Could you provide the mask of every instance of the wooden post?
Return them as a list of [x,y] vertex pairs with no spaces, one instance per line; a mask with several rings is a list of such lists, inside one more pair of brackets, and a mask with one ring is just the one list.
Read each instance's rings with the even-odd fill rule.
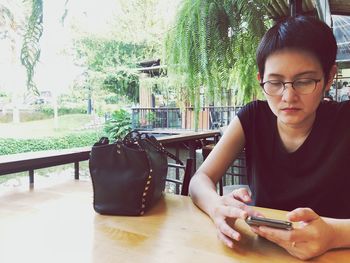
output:
[[34,185],[34,170],[29,170],[29,181],[30,187],[33,187]]
[[75,180],[79,180],[79,162],[77,161],[78,162],[74,162],[75,177]]
[[142,73],[141,72],[139,80],[140,79],[139,84],[140,82],[139,93],[139,101],[140,107],[147,108],[154,107],[153,103],[152,102],[152,89],[146,85],[145,84],[145,80],[150,77],[146,73]]

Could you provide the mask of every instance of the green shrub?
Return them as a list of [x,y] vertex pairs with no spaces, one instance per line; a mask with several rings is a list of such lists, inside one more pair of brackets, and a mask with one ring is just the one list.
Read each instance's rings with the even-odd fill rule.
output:
[[25,122],[32,121],[42,120],[49,119],[50,117],[50,116],[44,113],[40,112],[23,112],[22,114],[21,112],[20,118],[21,122]]
[[53,150],[73,148],[78,147],[91,146],[103,135],[99,132],[94,132],[89,132],[75,133],[71,134],[61,137],[50,137],[39,139],[0,139],[0,155],[5,155],[18,153],[39,151],[46,150]]
[[0,123],[7,123],[12,122],[13,118],[12,117],[12,113],[10,113],[2,114],[4,113],[0,114]]
[[119,96],[117,95],[113,95],[111,96],[111,95],[104,98],[106,99],[104,99],[107,104],[117,104],[120,100]]
[[[49,119],[54,117],[54,111],[52,107],[49,107],[45,105],[46,106],[41,106],[36,109],[37,110],[25,111],[20,111],[20,121],[23,122],[42,120]],[[78,108],[60,107],[58,110],[58,116],[73,114],[86,114],[87,112],[85,108]],[[7,123],[12,122],[13,118],[12,117],[12,111],[10,111],[5,114],[0,113],[0,123]]]
[[[77,114],[86,114],[87,112],[86,108],[80,107],[75,108],[65,107],[59,107],[58,110],[58,115]],[[54,115],[54,109],[51,107],[45,105],[41,105],[37,110],[37,111],[45,114],[48,116],[53,117]]]
[[[34,121],[47,119],[52,118],[52,117],[48,115],[43,112],[31,111],[20,111],[20,121],[23,122]],[[0,123],[9,123],[13,121],[13,116],[12,111],[10,112],[5,113],[7,114],[0,114]]]
[[119,139],[124,137],[127,133],[131,131],[131,114],[128,112],[122,109],[119,110],[114,112],[113,112],[110,119],[105,123],[105,127],[104,129],[108,136],[112,139]]

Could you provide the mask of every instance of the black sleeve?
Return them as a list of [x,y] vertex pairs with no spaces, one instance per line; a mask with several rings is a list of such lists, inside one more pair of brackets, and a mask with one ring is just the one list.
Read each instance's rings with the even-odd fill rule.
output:
[[243,128],[246,140],[249,138],[251,138],[252,132],[252,128],[254,124],[254,118],[255,113],[258,108],[259,101],[252,101],[245,105],[237,114]]

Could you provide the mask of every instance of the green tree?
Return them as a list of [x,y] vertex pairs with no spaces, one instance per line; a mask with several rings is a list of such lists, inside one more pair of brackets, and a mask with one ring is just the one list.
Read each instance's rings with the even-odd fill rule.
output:
[[146,44],[152,51],[154,56],[161,57],[163,50],[164,37],[169,28],[172,24],[174,15],[181,0],[119,0],[121,14],[114,20],[113,25],[114,29],[112,33],[113,38],[128,43]]
[[153,53],[151,48],[150,48],[145,44],[140,44],[120,42],[113,39],[99,38],[90,36],[75,41],[75,48],[79,62],[83,66],[87,69],[90,83],[92,81],[94,89],[101,88],[117,94],[119,96],[126,96],[131,102],[137,102],[139,95],[139,86],[138,73],[136,69],[137,63],[145,59]]
[[103,83],[103,88],[111,92],[115,93],[118,97],[123,96],[127,98],[131,101],[135,103],[139,102],[139,77],[136,71],[128,68],[122,68],[120,67],[113,70],[107,71]]
[[163,0],[120,0],[115,3],[119,5],[118,14],[111,23],[113,29],[108,37],[99,37],[91,35],[84,35],[75,41],[75,47],[80,66],[81,65],[87,69],[88,81],[90,86],[94,89],[103,89],[114,93],[123,98],[128,98],[129,102],[137,103],[139,99],[139,81],[137,68],[137,64],[142,61],[159,58],[162,56],[164,36],[169,24],[168,17],[164,14],[170,7],[174,6],[179,1]]

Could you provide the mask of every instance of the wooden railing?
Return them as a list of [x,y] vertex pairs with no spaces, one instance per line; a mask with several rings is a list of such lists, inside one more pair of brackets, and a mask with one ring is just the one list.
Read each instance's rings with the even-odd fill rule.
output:
[[79,179],[79,162],[84,161],[89,159],[90,151],[91,147],[87,147],[81,148],[59,150],[45,151],[25,153],[15,154],[10,155],[0,156],[0,176],[2,175],[15,173],[29,171],[29,182],[31,186],[34,185],[34,170],[56,166],[60,165],[73,163],[74,165],[75,171],[74,175],[75,179]]
[[[75,169],[74,178],[78,180],[79,178],[79,162],[88,160],[90,155],[91,147],[86,147],[80,148],[62,150],[46,151],[25,153],[1,156],[0,157],[0,176],[20,172],[29,172],[29,183],[32,188],[34,185],[34,171],[38,169],[73,163]],[[193,171],[196,171],[196,156],[195,152],[203,143],[206,139],[217,140],[220,135],[219,131],[197,132],[180,132],[175,135],[166,135],[170,132],[167,131],[165,136],[157,138],[167,149],[173,152],[176,156],[184,161],[186,158],[190,158],[194,160]],[[187,152],[186,156],[181,156],[180,152],[186,150]],[[162,133],[162,131],[157,131],[158,135]],[[178,180],[178,171],[176,174]]]

